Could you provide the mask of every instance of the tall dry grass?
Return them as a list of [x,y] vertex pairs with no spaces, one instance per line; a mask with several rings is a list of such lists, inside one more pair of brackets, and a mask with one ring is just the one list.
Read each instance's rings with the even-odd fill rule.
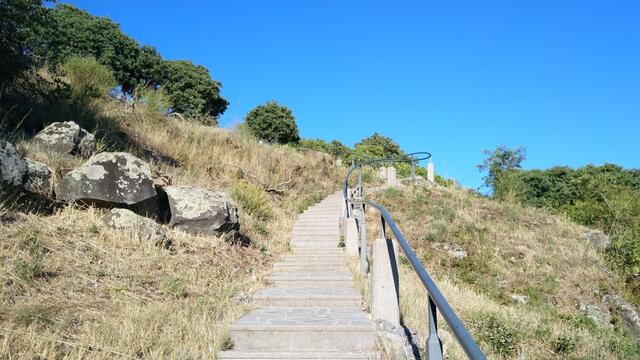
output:
[[[163,116],[142,107],[127,109],[117,102],[104,101],[95,104],[98,117],[95,130],[104,151],[128,151],[150,162],[154,172],[170,178],[172,183],[201,186],[230,193],[240,208],[241,231],[253,241],[248,248],[228,243],[221,238],[191,236],[166,229],[173,240],[172,248],[165,250],[102,226],[103,209],[64,207],[48,215],[41,213],[17,213],[9,203],[0,208],[0,358],[82,358],[93,359],[138,358],[199,359],[214,358],[227,341],[226,326],[247,310],[247,294],[263,285],[262,278],[275,258],[288,248],[289,234],[296,214],[339,187],[345,168],[334,166],[333,159],[316,153],[300,152],[286,146],[266,146],[237,131],[213,128]],[[82,162],[78,159],[50,154],[42,151],[25,139],[19,146],[29,157],[50,164],[59,178]]]
[[[614,316],[613,323],[605,323],[592,319],[580,308],[580,304],[590,304],[606,314],[607,310],[600,300],[605,293],[621,291],[621,284],[607,269],[600,253],[580,238],[583,228],[563,218],[550,215],[541,210],[500,203],[473,194],[463,189],[417,186],[382,190],[370,196],[387,208],[427,269],[472,334],[490,358],[551,359],[634,359],[640,355],[640,342],[625,334]],[[400,304],[403,324],[420,332],[422,352],[427,329],[427,295],[407,260],[400,254]],[[452,359],[466,358],[445,323],[440,321],[445,354]],[[369,239],[379,235],[378,216],[373,210],[368,212]],[[449,244],[465,250],[468,256],[463,259],[451,258],[440,244]],[[510,297],[514,294],[529,296],[528,304],[519,304]]]

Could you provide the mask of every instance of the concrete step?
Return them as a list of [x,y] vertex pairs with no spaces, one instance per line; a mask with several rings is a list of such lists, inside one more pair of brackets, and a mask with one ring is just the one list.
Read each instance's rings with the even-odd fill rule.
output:
[[292,236],[292,240],[316,240],[314,239],[323,240],[338,240],[339,236],[330,234],[295,234]]
[[294,359],[299,360],[351,360],[380,359],[380,354],[375,352],[352,352],[330,351],[252,351],[230,350],[219,353],[219,359],[223,360],[227,359],[240,360],[290,360]]
[[284,306],[307,307],[353,307],[360,308],[362,301],[361,297],[355,289],[346,287],[316,287],[282,288],[277,287],[273,288],[262,289],[253,295],[252,299],[255,304],[259,306]]
[[348,270],[345,263],[333,263],[329,264],[322,262],[311,263],[291,262],[281,262],[273,265],[273,272],[297,272],[318,271],[325,272],[342,271],[346,271]]
[[329,247],[298,247],[294,245],[292,248],[294,255],[315,255],[338,254],[344,254],[344,248],[338,248],[337,246]]
[[314,263],[337,264],[346,264],[347,259],[345,255],[341,254],[313,254],[309,255],[303,254],[289,254],[291,255],[286,255],[281,258],[281,262],[294,263]]
[[332,236],[338,238],[340,237],[339,228],[333,229],[294,229],[292,233],[292,237],[304,236],[302,237],[317,236],[324,237],[328,236]]
[[267,307],[253,310],[234,322],[229,328],[229,334],[235,350],[279,350],[348,351],[353,352],[363,351],[370,352],[374,347],[374,327],[364,312],[358,309],[348,308],[313,307]]
[[300,240],[294,241],[291,242],[291,245],[297,248],[311,248],[324,247],[328,248],[332,247],[337,248],[339,243],[338,239],[331,241],[304,241]]
[[313,272],[275,272],[265,278],[266,280],[279,287],[351,287],[353,283],[351,274],[343,271],[339,272],[323,272],[315,271]]

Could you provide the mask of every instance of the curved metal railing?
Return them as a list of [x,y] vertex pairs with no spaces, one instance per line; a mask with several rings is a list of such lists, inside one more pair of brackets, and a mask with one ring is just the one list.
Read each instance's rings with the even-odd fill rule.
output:
[[[387,239],[386,226],[390,229],[393,236],[416,273],[427,292],[428,300],[428,326],[429,332],[426,342],[428,360],[443,359],[442,346],[438,336],[437,313],[438,310],[451,329],[456,339],[470,359],[486,359],[484,354],[467,330],[418,258],[387,210],[381,205],[369,200],[365,200],[362,196],[362,182],[360,174],[358,186],[353,194],[349,194],[349,178],[356,169],[377,161],[385,162],[391,159],[385,159],[372,159],[353,165],[345,177],[343,192],[345,203],[345,219],[355,216],[359,226],[360,238],[360,269],[364,274],[367,270],[367,249],[365,213],[365,205],[373,207],[380,213],[381,235],[383,239]],[[431,157],[430,153],[416,153],[408,155],[423,154],[429,154],[423,160]],[[357,215],[353,211],[357,209]]]

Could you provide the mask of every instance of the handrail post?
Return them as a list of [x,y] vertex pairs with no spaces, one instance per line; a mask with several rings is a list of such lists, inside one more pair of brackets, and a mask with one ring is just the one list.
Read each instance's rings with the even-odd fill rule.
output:
[[359,220],[360,226],[360,270],[362,274],[367,274],[367,241],[366,228],[365,209],[364,204],[361,203],[359,206],[360,218],[360,222]]
[[428,295],[428,312],[429,330],[429,334],[426,342],[427,358],[429,360],[443,360],[442,348],[442,344],[438,336],[437,329],[437,312],[436,305],[433,301],[430,295]]

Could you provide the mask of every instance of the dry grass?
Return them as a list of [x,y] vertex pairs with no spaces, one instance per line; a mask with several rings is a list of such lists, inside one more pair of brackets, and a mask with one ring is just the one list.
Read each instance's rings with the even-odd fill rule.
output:
[[[99,104],[100,116],[96,132],[105,151],[128,151],[150,162],[154,171],[170,177],[173,184],[190,184],[230,192],[240,207],[241,231],[252,239],[252,246],[244,247],[230,244],[217,237],[195,237],[168,230],[174,244],[168,251],[103,227],[100,220],[104,209],[68,207],[56,210],[52,215],[33,213],[16,215],[10,203],[0,207],[0,358],[86,358],[90,359],[139,358],[204,359],[213,357],[227,342],[226,326],[245,311],[247,294],[262,286],[262,278],[277,255],[288,249],[288,240],[295,214],[338,188],[345,168],[334,166],[332,159],[313,153],[302,153],[285,146],[265,146],[238,132],[208,127],[163,117],[143,109],[125,112],[119,104],[107,102]],[[55,156],[41,151],[26,140],[20,146],[32,158],[53,166],[59,178],[80,163],[79,159]]]
[[[620,285],[608,271],[600,254],[588,244],[580,240],[581,228],[565,219],[549,215],[543,211],[498,203],[472,194],[464,190],[443,188],[435,189],[420,186],[412,188],[383,190],[372,196],[389,210],[406,237],[453,307],[490,358],[550,359],[554,358],[599,359],[637,358],[640,351],[637,341],[628,337],[615,325],[602,324],[592,320],[578,309],[581,302],[595,305],[606,311],[600,300],[605,293],[620,291]],[[402,320],[408,326],[417,330],[424,340],[427,328],[426,293],[406,259],[400,256],[400,283]],[[466,358],[445,325],[441,336],[446,354],[453,359]],[[466,259],[453,259],[434,243],[455,245],[469,253]],[[378,234],[374,214],[370,210],[368,223],[369,239]],[[530,300],[528,304],[517,304],[511,298],[512,294],[528,295]]]

